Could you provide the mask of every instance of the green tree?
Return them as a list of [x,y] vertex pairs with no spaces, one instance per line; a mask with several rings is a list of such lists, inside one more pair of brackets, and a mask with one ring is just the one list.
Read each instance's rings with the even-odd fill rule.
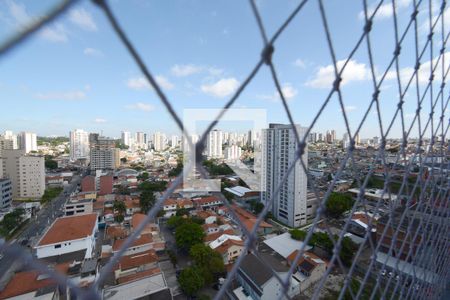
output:
[[56,187],[52,188],[47,188],[44,192],[43,196],[41,198],[41,203],[45,203],[50,201],[60,195],[63,190],[63,188],[61,187]]
[[25,210],[22,208],[16,208],[11,212],[5,215],[1,223],[1,225],[4,229],[5,232],[8,233],[10,232],[18,226],[22,221],[23,217],[25,214]]
[[353,205],[354,201],[352,197],[351,196],[347,194],[337,193],[333,192],[329,197],[326,203],[326,213],[332,217],[337,218],[341,217],[343,213],[351,209]]
[[53,170],[58,168],[58,164],[57,161],[53,160],[53,157],[51,156],[45,156],[45,168]]
[[116,200],[113,204],[113,210],[118,213],[117,214],[115,217],[115,221],[119,223],[123,222],[125,213],[126,211],[126,206],[124,202]]
[[115,202],[114,200],[113,207],[114,211],[121,215],[124,215],[126,211],[126,206],[124,202],[116,200]]
[[202,243],[200,243],[191,247],[190,254],[195,264],[202,273],[202,275],[206,283],[212,283],[221,272],[222,274],[225,270],[223,259],[221,255],[217,252]]
[[141,192],[139,203],[140,203],[141,212],[145,214],[147,213],[154,204],[155,200],[155,197],[153,192],[149,190],[143,190],[145,191]]
[[119,185],[116,189],[116,193],[120,194],[121,195],[130,195],[130,191],[127,186],[123,185]]
[[317,232],[313,234],[309,242],[310,245],[313,246],[318,246],[323,249],[327,251],[330,254],[332,254],[333,244],[327,233],[319,232]]
[[138,176],[137,177],[138,181],[139,180],[145,181],[149,179],[149,174],[148,172],[144,172]]
[[203,286],[204,284],[204,280],[200,273],[197,269],[193,267],[190,267],[185,269],[181,272],[178,280],[181,288],[186,295],[191,296],[195,295]]
[[355,253],[357,250],[357,246],[349,237],[345,237],[342,239],[341,246],[341,250],[339,254],[341,260],[343,264],[349,267],[351,266],[353,257]]
[[176,216],[183,216],[185,215],[189,216],[189,212],[186,208],[182,207],[183,208],[177,208],[176,212]]
[[177,160],[177,165],[176,167],[171,169],[168,174],[169,177],[175,177],[179,175],[182,172],[183,168],[183,163],[181,159]]
[[260,213],[264,208],[264,204],[258,201],[254,200],[253,199],[250,203],[250,207],[255,214],[259,215]]
[[302,241],[306,238],[307,232],[302,230],[297,229],[293,229],[289,231],[291,235],[291,238]]
[[203,243],[203,239],[205,235],[203,229],[199,224],[191,222],[187,222],[182,224],[176,228],[175,237],[176,243],[178,247],[183,249],[188,252],[192,246],[199,243]]

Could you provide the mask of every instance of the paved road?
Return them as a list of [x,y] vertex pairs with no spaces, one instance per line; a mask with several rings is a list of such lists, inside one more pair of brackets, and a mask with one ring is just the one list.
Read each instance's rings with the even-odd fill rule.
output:
[[[24,244],[27,244],[31,247],[36,243],[47,227],[58,217],[62,216],[63,214],[64,205],[72,192],[76,190],[78,185],[81,181],[81,176],[75,175],[69,185],[65,186],[63,191],[60,195],[45,206],[34,216],[31,219],[22,231],[18,235],[12,243],[19,243],[23,241]],[[0,291],[9,280],[8,277],[21,266],[20,262],[16,262],[8,259],[7,257],[3,257],[0,261]]]

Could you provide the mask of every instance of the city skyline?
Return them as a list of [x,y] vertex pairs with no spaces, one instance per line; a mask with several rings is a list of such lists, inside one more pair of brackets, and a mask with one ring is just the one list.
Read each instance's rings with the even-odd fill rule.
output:
[[[125,52],[111,32],[100,12],[89,2],[84,2],[68,12],[68,17],[48,26],[21,49],[2,62],[3,71],[0,75],[0,91],[8,103],[5,117],[0,120],[0,127],[8,127],[15,131],[34,130],[40,135],[64,135],[73,128],[83,128],[91,133],[95,128],[109,137],[122,130],[137,131],[147,128],[177,132],[176,126],[138,69],[124,56]],[[247,75],[259,56],[262,48],[249,5],[245,2],[230,8],[224,3],[201,5],[196,1],[162,3],[117,1],[112,3],[113,9],[124,12],[121,17],[126,28],[139,39],[138,50],[149,63],[152,72],[180,116],[185,108],[218,108],[224,105]],[[322,38],[323,30],[320,26],[307,26],[321,22],[317,10],[311,5],[306,5],[300,17],[284,35],[277,46],[274,56],[280,75],[281,84],[296,123],[308,127],[330,89],[333,81],[333,69],[330,57]],[[370,102],[373,91],[369,63],[366,51],[358,51],[348,64],[341,90],[345,96],[344,105],[351,129],[355,130]],[[269,123],[287,123],[287,118],[270,76],[257,76],[236,102],[235,108],[262,108],[270,110]],[[336,47],[338,66],[343,64],[342,58],[350,52],[344,45],[353,44],[364,21],[361,15],[362,7],[331,0],[327,5],[331,22],[339,21],[340,26],[332,29],[339,38]],[[42,5],[17,0],[0,3],[1,17],[0,41],[6,39],[13,31],[21,28],[42,11]],[[380,92],[380,107],[384,128],[390,123],[398,100],[398,92],[394,87],[396,72],[391,68]],[[325,131],[329,128],[335,128],[339,137],[346,133],[337,98],[333,98],[312,131]],[[392,14],[387,3],[371,34],[372,42],[383,48],[394,50],[394,36],[386,36],[386,29],[391,26],[387,20]],[[260,0],[258,6],[270,32],[278,26],[295,4],[280,6]],[[412,59],[399,61],[402,81],[411,75],[410,69],[415,65],[413,42],[402,47],[402,53]],[[375,109],[371,109],[366,123],[361,130],[361,136],[380,136]],[[377,53],[374,66],[377,76],[381,76],[392,56],[391,51]],[[416,102],[412,92],[405,95],[404,114],[406,124],[412,123]],[[399,5],[397,13],[399,27],[405,26],[410,14],[408,9],[409,0],[403,0]],[[422,86],[428,82],[430,62],[423,58],[419,81]],[[401,127],[396,123],[388,137],[401,137]],[[423,45],[426,38],[426,29],[421,29],[418,44]],[[426,16],[419,14],[419,25],[424,28]],[[429,111],[428,105],[423,105],[422,117],[426,118]],[[158,40],[161,51],[156,51],[151,40]],[[138,27],[139,21],[149,25],[146,31]],[[179,53],[178,57],[163,54],[167,50]],[[306,35],[307,40],[299,41],[296,37]],[[194,18],[185,11],[197,11]],[[223,56],[213,55],[221,51],[228,54]],[[237,23],[230,23],[231,15]],[[171,26],[177,22],[185,26]],[[173,50],[182,46],[184,51]],[[157,15],[152,11],[165,11]],[[203,28],[205,22],[212,25]],[[412,136],[418,135],[413,129]],[[46,70],[44,75],[38,70]]]

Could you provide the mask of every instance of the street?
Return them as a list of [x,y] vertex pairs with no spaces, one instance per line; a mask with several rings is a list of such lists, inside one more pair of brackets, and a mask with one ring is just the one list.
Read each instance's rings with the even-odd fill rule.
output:
[[[33,216],[31,218],[24,228],[10,243],[22,243],[20,244],[31,248],[39,239],[49,225],[58,217],[62,216],[64,213],[64,205],[69,198],[71,193],[77,189],[77,185],[81,182],[81,178],[79,175],[75,175],[69,185],[65,186],[63,191],[58,197],[54,198],[51,202],[44,206]],[[0,260],[0,289],[2,289],[9,279],[9,274],[10,274],[20,268],[21,263],[9,259],[3,256]]]

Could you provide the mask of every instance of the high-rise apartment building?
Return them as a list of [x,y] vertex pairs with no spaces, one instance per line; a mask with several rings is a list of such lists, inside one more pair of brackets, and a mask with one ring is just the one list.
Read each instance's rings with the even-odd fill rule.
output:
[[180,142],[179,136],[175,135],[172,135],[171,140],[171,147],[174,148],[178,147]]
[[[292,171],[289,175],[286,182],[281,186],[281,190],[276,197],[274,193],[276,189],[289,169],[290,165],[294,163],[295,158],[298,147],[295,136],[295,132],[292,125],[274,124],[270,124],[268,129],[264,129],[262,133],[261,177],[262,200],[265,205],[268,205],[271,198],[275,196],[272,207],[272,213],[277,219],[289,226],[296,227],[307,223],[307,176],[301,165],[300,159],[296,161]],[[300,140],[306,135],[307,128],[301,127],[295,124]],[[307,147],[301,158],[307,169]]]
[[207,149],[206,147],[208,159],[209,158],[222,158],[223,156],[222,148],[223,140],[223,135],[221,130],[215,129],[208,134],[207,141]]
[[153,136],[153,142],[154,150],[157,151],[163,151],[166,147],[166,135],[160,132],[155,132]]
[[44,194],[45,188],[45,170],[44,157],[42,156],[32,155],[26,154],[24,149],[18,150],[4,150],[2,156],[3,172],[3,176],[10,179],[12,183],[12,192],[14,198],[40,198]]
[[144,137],[144,133],[142,132],[136,132],[135,138],[135,142],[139,145],[141,145],[145,144]]
[[10,179],[6,178],[1,178],[0,176],[0,211],[3,210],[7,210],[10,208],[12,201],[12,183]]
[[12,143],[12,148],[10,149],[19,149],[18,140],[18,138],[16,134],[13,134],[13,132],[9,130],[6,130],[4,133],[3,138],[6,140],[10,140]]
[[34,133],[26,132],[22,132],[19,134],[19,138],[20,148],[21,149],[25,150],[25,153],[29,153],[33,151],[37,151],[37,135]]
[[90,170],[112,170],[120,166],[120,153],[119,149],[115,147],[115,140],[110,138],[104,137],[99,136],[96,140],[91,143],[90,148]]
[[122,131],[121,136],[122,143],[127,146],[131,146],[131,133],[126,131]]
[[76,129],[76,130],[70,132],[70,157],[71,161],[75,161],[79,159],[88,159],[89,157],[89,133],[85,131],[80,129]]
[[236,145],[230,145],[232,146],[227,146],[227,148],[225,150],[225,159],[230,160],[239,160],[242,154],[242,148]]

